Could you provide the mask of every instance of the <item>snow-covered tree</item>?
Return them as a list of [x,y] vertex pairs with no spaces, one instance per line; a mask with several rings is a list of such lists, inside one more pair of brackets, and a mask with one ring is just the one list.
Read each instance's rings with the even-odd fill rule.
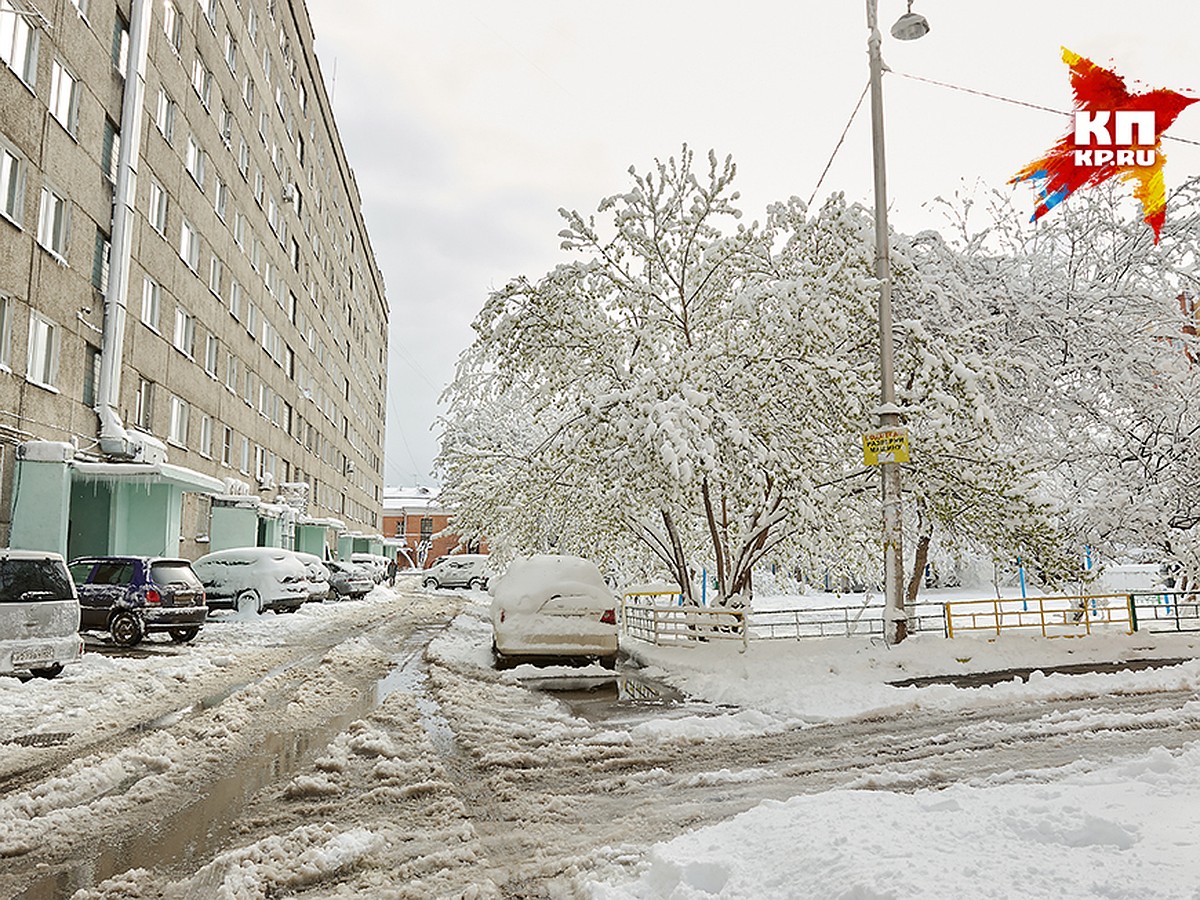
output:
[[[755,565],[767,558],[842,560],[851,571],[873,572],[878,564],[878,477],[861,463],[860,433],[874,424],[878,390],[873,231],[869,213],[834,196],[814,216],[797,200],[770,207],[763,225],[742,225],[732,186],[734,165],[711,156],[702,179],[688,149],[642,176],[631,170],[633,187],[600,203],[604,224],[564,210],[563,247],[578,257],[535,281],[519,277],[492,295],[475,323],[477,341],[463,356],[450,399],[441,461],[458,528],[476,528],[524,550],[544,546],[550,529],[557,544],[613,559],[637,543],[691,591],[693,566],[704,565],[717,575],[720,603],[745,597]],[[955,254],[938,241],[897,241],[895,250],[898,390],[914,440],[913,464],[907,467],[908,496],[923,525],[911,581],[915,592],[936,521],[943,536],[976,546],[1034,554],[1047,572],[1061,565],[1063,543],[1050,506],[1038,498],[1033,473],[1006,454],[995,403],[1009,387],[993,352],[994,313],[976,299]]]

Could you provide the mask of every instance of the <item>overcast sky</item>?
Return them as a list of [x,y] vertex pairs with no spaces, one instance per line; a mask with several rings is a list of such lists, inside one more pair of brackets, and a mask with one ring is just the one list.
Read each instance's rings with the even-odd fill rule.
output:
[[[685,142],[703,156],[710,149],[734,156],[746,219],[760,219],[767,203],[794,195],[809,198],[867,80],[865,5],[858,2],[717,2],[713,0],[615,0],[588,4],[566,0],[307,0],[319,56],[342,138],[358,182],[373,247],[385,279],[391,312],[388,416],[384,480],[390,486],[433,483],[438,400],[472,334],[469,326],[489,292],[516,275],[540,276],[568,257],[558,248],[559,206],[591,213],[601,198],[628,187],[627,170],[676,154]],[[1165,87],[1200,97],[1200,5],[1193,0],[1159,0],[1136,5],[1102,0],[1008,0],[1004,3],[914,0],[933,30],[920,41],[895,42],[886,31],[905,8],[903,0],[880,0],[884,60],[893,70],[1066,111],[1072,103],[1061,45],[1114,69],[1135,88]],[[884,83],[891,225],[909,233],[942,223],[929,200],[1001,187],[1032,212],[1032,189],[1005,186],[1009,177],[1066,133],[1068,118],[892,75]],[[865,101],[816,198],[841,190],[852,201],[872,202],[869,106]],[[1167,189],[1200,170],[1200,147],[1167,141]],[[1169,134],[1200,142],[1199,104],[1184,111]]]

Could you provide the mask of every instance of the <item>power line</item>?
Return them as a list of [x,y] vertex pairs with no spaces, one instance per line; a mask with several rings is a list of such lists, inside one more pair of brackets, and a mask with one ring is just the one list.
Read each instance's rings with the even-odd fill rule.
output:
[[813,191],[808,200],[807,206],[811,206],[834,160],[840,149],[868,91],[870,83],[868,79],[850,115],[833,151],[830,156]]
[[[1011,104],[1066,116],[1070,112],[1006,96],[929,78],[891,70],[897,76],[920,82]],[[1170,135],[1161,135],[1163,139],[1200,147],[1200,141],[1193,140]]]

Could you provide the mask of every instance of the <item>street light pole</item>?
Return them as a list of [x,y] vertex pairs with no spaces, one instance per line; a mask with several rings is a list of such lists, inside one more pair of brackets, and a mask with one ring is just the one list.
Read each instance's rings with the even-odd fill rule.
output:
[[[878,312],[880,379],[880,405],[877,411],[879,428],[894,429],[900,425],[900,410],[895,402],[892,285],[890,268],[883,114],[881,36],[878,27],[878,0],[866,0],[870,73],[871,112],[874,177],[875,236],[876,249],[875,271],[879,284]],[[908,624],[903,587],[903,539],[901,477],[900,463],[885,460],[880,464],[882,485],[882,545],[884,557],[885,617],[885,637],[889,644],[900,643],[908,634]],[[904,39],[919,37],[929,29],[922,17],[912,14],[910,0],[908,13],[893,30],[893,34]],[[903,22],[913,27],[906,30],[900,29]]]

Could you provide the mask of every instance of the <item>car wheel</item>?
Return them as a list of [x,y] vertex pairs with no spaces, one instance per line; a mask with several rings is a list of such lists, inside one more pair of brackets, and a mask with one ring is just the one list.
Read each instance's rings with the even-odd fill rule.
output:
[[35,669],[31,670],[31,674],[36,677],[46,679],[53,679],[62,672],[63,668],[62,664],[55,664],[49,667]]
[[439,585],[436,578],[428,578],[424,580],[423,585],[425,589],[430,590],[437,589]]
[[469,583],[468,587],[472,590],[479,591],[483,589],[483,580],[479,578],[473,578]]
[[199,634],[199,627],[189,627],[187,628],[176,628],[170,629],[169,633],[172,640],[177,643],[186,643],[192,640]]
[[234,604],[234,608],[239,614],[251,611],[261,615],[263,611],[261,600],[257,592],[250,590],[246,590],[237,595]]
[[143,625],[136,615],[128,611],[119,611],[109,620],[109,632],[114,642],[120,646],[127,647],[133,646],[140,642],[144,634]]
[[493,640],[491,649],[493,658],[494,668],[498,670],[503,670],[512,668],[515,663],[511,658],[501,653],[498,649],[495,640]]

